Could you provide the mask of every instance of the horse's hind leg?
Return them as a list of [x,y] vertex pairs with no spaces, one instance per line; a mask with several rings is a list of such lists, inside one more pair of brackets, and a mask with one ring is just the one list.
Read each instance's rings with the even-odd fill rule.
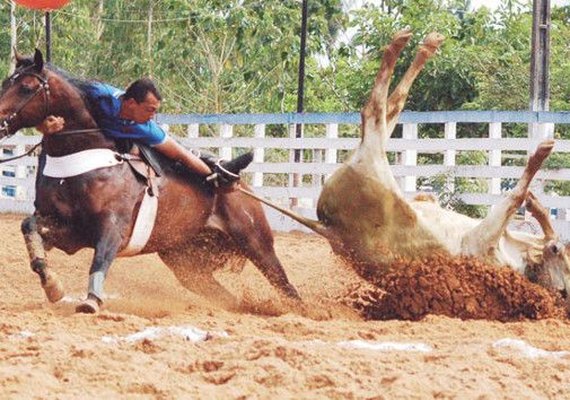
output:
[[233,295],[216,280],[212,273],[224,265],[228,257],[221,256],[217,257],[212,255],[208,249],[203,250],[191,245],[183,250],[179,251],[159,252],[159,256],[174,274],[180,283],[187,289],[205,298],[219,306],[225,309],[235,309],[239,303],[238,299]]
[[554,140],[547,140],[540,143],[535,153],[530,156],[526,167],[521,178],[515,187],[501,202],[494,206],[490,213],[476,227],[465,233],[462,242],[462,250],[463,254],[481,255],[497,244],[500,238],[507,226],[511,217],[526,199],[530,184],[533,178],[538,171],[544,161],[550,154],[554,145]]
[[43,240],[39,232],[38,221],[36,216],[31,216],[24,219],[21,224],[21,230],[24,237],[30,260],[30,265],[33,271],[39,275],[41,283],[47,297],[50,302],[57,302],[65,295],[61,284],[57,278],[55,273],[48,268],[47,263],[47,259]]
[[300,300],[300,296],[294,286],[290,283],[282,265],[277,256],[273,247],[273,238],[270,231],[268,235],[264,235],[256,230],[248,233],[240,232],[233,232],[232,235],[244,253],[272,285],[280,292],[288,297],[296,300]]
[[273,286],[286,296],[299,301],[300,297],[294,286],[290,283],[282,265],[275,252],[272,232],[266,219],[261,206],[258,202],[240,193],[231,193],[218,198],[216,209],[217,215],[223,221],[224,229],[234,240],[241,251],[251,261]]

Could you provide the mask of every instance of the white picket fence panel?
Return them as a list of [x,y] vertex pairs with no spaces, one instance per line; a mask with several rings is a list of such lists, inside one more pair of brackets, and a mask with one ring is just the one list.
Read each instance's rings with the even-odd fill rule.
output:
[[[231,158],[247,150],[254,150],[254,162],[245,170],[244,178],[253,188],[255,192],[278,204],[291,207],[305,216],[316,218],[316,203],[324,181],[359,143],[358,130],[360,115],[355,113],[335,114],[246,114],[224,115],[159,115],[158,121],[187,147],[210,150],[225,158]],[[547,138],[556,128],[570,123],[570,113],[473,111],[469,112],[404,112],[401,117],[402,137],[389,139],[388,150],[395,157],[392,170],[407,196],[412,196],[420,190],[417,183],[419,179],[444,175],[448,181],[446,190],[455,190],[454,177],[483,179],[489,183],[486,193],[458,193],[454,195],[466,204],[491,206],[502,198],[502,185],[505,179],[519,179],[524,167],[501,165],[505,156],[524,158],[526,153],[534,151],[541,138],[510,138],[503,135],[505,124],[523,124],[528,131],[535,126]],[[0,164],[0,213],[32,213],[33,207],[36,157],[26,157],[8,164]],[[553,223],[563,238],[570,239],[570,223],[567,219],[566,207],[570,207],[570,197],[541,193],[541,181],[570,181],[570,168],[565,168],[542,170],[538,173],[534,189],[543,204],[556,211]],[[39,136],[24,136],[19,134],[0,142],[0,158],[20,154],[40,140]],[[272,229],[281,231],[306,230],[291,219],[265,207]],[[456,138],[461,124],[484,124],[487,133],[485,138]],[[456,165],[458,154],[466,151],[485,152],[487,162],[483,165]],[[421,154],[441,154],[441,164],[417,165]],[[433,123],[441,130],[440,138],[421,138],[422,129]],[[556,140],[555,152],[570,153],[570,140]],[[536,224],[526,217],[527,221],[519,219],[514,223],[532,231],[538,230]],[[304,138],[295,138],[296,123],[303,124]],[[294,151],[303,151],[303,162],[293,162]],[[280,126],[281,137],[271,137],[275,124]],[[349,130],[353,137],[346,137]]]

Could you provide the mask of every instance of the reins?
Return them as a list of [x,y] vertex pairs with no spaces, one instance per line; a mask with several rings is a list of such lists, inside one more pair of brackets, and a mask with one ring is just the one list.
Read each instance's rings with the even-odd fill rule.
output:
[[[50,87],[48,82],[48,78],[34,71],[35,66],[34,64],[15,71],[8,79],[11,85],[15,84],[18,79],[22,76],[34,76],[40,83],[36,90],[20,103],[14,112],[0,122],[0,132],[5,131],[7,134],[3,139],[7,138],[13,135],[8,134],[11,123],[26,106],[41,92],[43,92],[44,98],[44,115],[48,117],[50,110],[49,98],[50,96]],[[101,132],[101,128],[89,128],[87,129],[83,129],[67,130],[59,132],[53,135],[60,135],[96,133]],[[16,160],[30,155],[43,143],[40,141],[29,150],[21,155],[3,159],[0,159],[0,164]]]
[[[42,141],[36,144],[30,149],[24,153],[20,154],[20,155],[8,158],[0,159],[0,164],[16,160],[31,155],[37,148],[41,146],[42,142]],[[57,133],[57,135],[82,134],[80,133],[96,133],[101,132],[101,128],[92,128],[88,129],[82,129],[63,131]]]
[[14,157],[6,158],[0,160],[0,164],[16,160],[32,154],[37,148],[41,146],[41,140],[40,142],[34,145],[31,149],[24,153]]

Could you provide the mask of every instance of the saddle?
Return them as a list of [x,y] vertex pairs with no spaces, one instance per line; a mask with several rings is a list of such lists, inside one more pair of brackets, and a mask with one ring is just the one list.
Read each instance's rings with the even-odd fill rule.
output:
[[[151,147],[141,144],[134,144],[128,140],[128,150],[123,152],[123,159],[129,163],[136,176],[146,181],[151,191],[155,192],[157,180],[158,182],[164,174],[164,168],[172,168],[178,173],[196,178],[197,175],[180,162],[171,160],[166,158]],[[216,188],[220,185],[230,185],[238,179],[240,171],[248,166],[253,161],[253,153],[247,153],[228,161],[223,160],[211,153],[192,150],[192,152],[204,162],[213,172],[210,176],[206,177],[204,183],[211,182]],[[125,150],[124,143],[118,149]],[[204,180],[203,176],[198,179]]]
[[123,153],[122,157],[129,165],[137,178],[145,182],[151,196],[159,196],[158,186],[164,173],[156,152],[148,146],[140,144],[133,144],[130,148],[128,152]]

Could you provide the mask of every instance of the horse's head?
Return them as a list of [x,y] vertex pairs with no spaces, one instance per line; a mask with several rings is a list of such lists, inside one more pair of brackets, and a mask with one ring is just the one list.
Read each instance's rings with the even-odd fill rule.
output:
[[0,138],[13,134],[21,128],[34,126],[40,123],[50,113],[50,90],[48,72],[44,67],[44,62],[42,52],[37,50],[32,58],[27,58],[17,55],[17,60],[15,72],[2,82],[2,89],[0,93]]

